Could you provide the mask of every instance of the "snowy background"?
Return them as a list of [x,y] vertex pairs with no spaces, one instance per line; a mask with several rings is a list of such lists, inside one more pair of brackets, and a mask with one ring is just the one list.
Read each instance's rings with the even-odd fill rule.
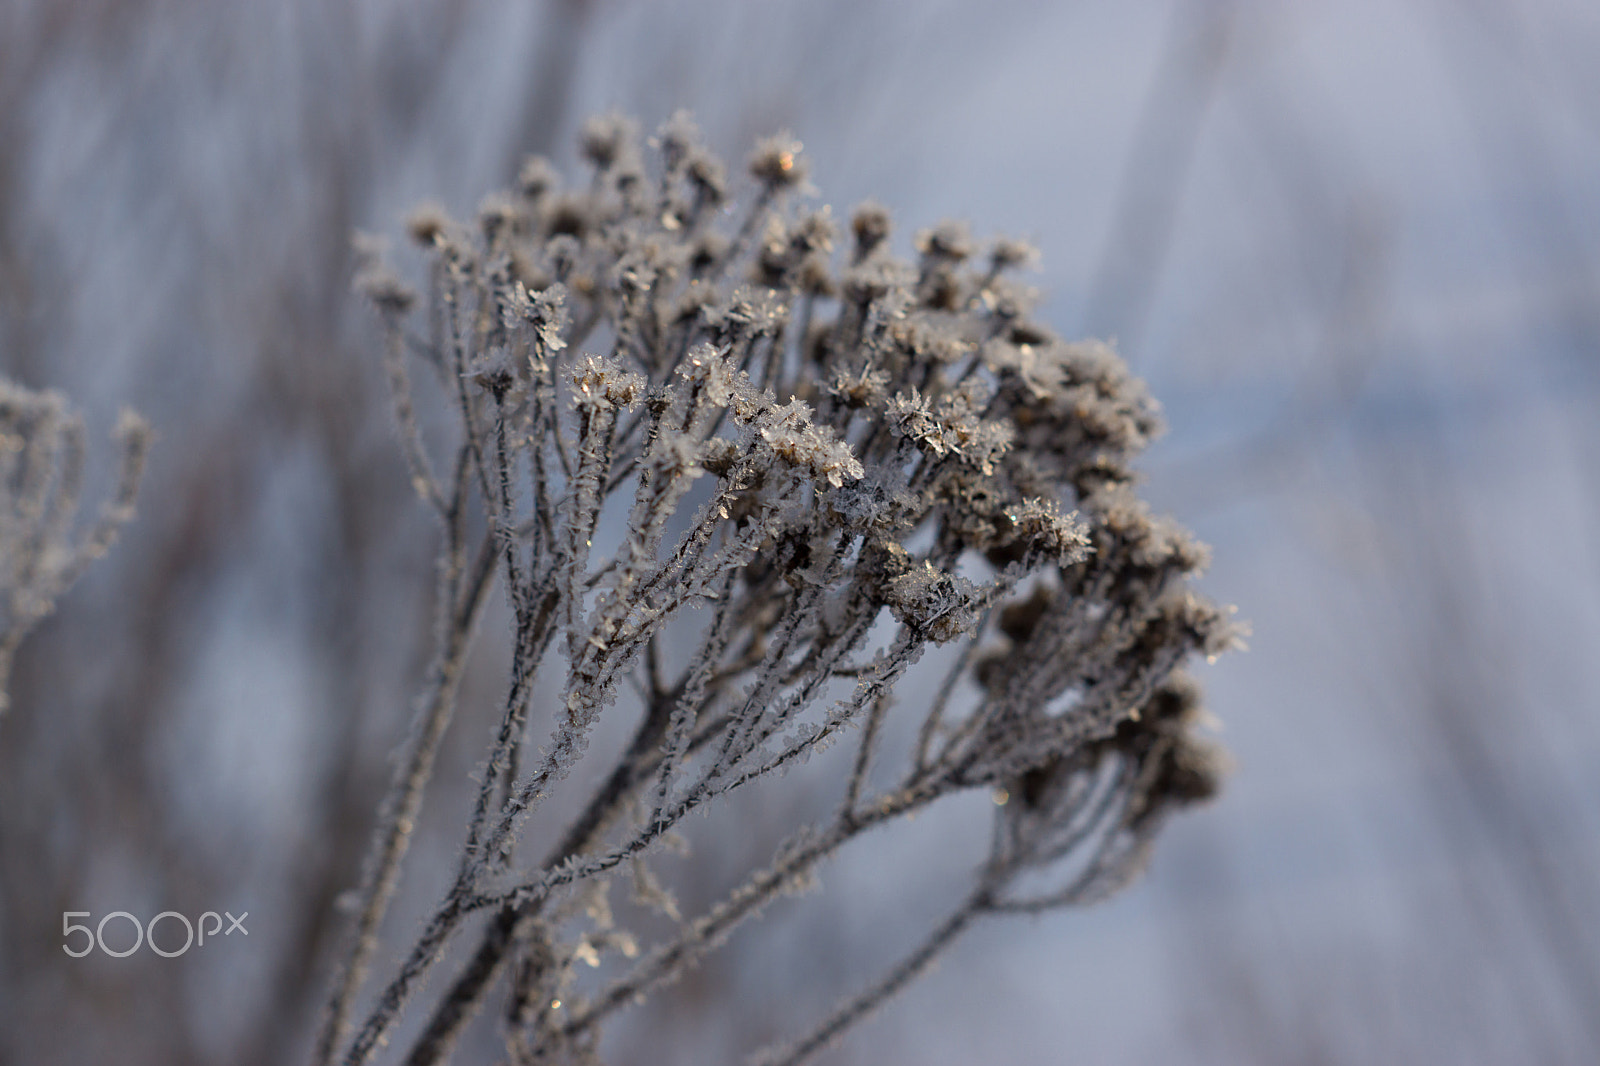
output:
[[[0,3],[0,372],[72,396],[102,441],[123,403],[142,411],[159,432],[137,524],[24,647],[0,736],[0,1062],[303,1062],[323,976],[316,960],[427,649],[428,524],[409,494],[391,434],[371,322],[348,292],[352,229],[394,234],[407,207],[430,197],[465,215],[533,149],[570,165],[581,117],[616,106],[652,126],[688,106],[721,154],[737,160],[757,135],[788,127],[805,143],[821,199],[841,211],[871,195],[895,211],[899,240],[947,215],[1039,244],[1046,317],[1062,334],[1110,336],[1163,403],[1172,429],[1147,460],[1150,496],[1214,546],[1207,589],[1253,623],[1252,648],[1202,672],[1238,768],[1220,802],[1172,825],[1144,882],[1111,903],[1030,923],[981,925],[926,979],[857,1033],[830,1063],[1594,1063],[1600,1054],[1600,7],[1569,0],[1101,3],[766,0],[361,0],[5,0]],[[613,1037],[615,1062],[725,1062],[812,1017],[915,939],[977,856],[916,831],[824,871],[826,893],[795,901]],[[251,941],[182,960],[64,960],[55,923],[64,909],[190,912],[251,909]],[[440,777],[465,782],[482,736],[463,728]],[[398,943],[437,888],[423,873],[390,928]],[[488,652],[467,693],[491,707],[503,680]],[[432,813],[443,849],[460,820]]]

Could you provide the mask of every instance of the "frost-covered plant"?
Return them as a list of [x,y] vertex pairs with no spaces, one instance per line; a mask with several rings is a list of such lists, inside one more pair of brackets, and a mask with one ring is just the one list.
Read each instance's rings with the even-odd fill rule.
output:
[[91,562],[105,554],[114,543],[121,525],[131,519],[150,435],[147,423],[130,411],[124,411],[115,432],[121,460],[119,481],[97,522],[85,532],[75,528],[83,490],[85,451],[83,422],[59,393],[32,391],[0,377],[0,715],[8,709],[7,683],[13,658],[25,635],[54,609],[55,600],[75,582]]
[[[515,190],[488,199],[471,227],[424,208],[408,227],[432,259],[425,299],[370,254],[359,282],[386,325],[388,373],[415,490],[442,522],[437,649],[417,723],[378,828],[354,931],[319,1045],[321,1062],[365,1063],[388,1041],[431,967],[480,914],[468,962],[435,996],[406,1062],[439,1062],[502,978],[512,1062],[593,1062],[602,1025],[619,1010],[681,973],[852,838],[969,789],[997,800],[992,846],[960,908],[905,960],[795,1042],[762,1051],[763,1062],[802,1062],[909,980],[978,915],[1039,911],[1099,898],[1128,881],[1168,812],[1214,793],[1220,758],[1195,732],[1197,696],[1180,665],[1231,643],[1228,616],[1189,588],[1205,549],[1138,499],[1130,463],[1160,428],[1156,403],[1105,343],[1066,343],[1029,315],[1035,295],[1011,276],[1034,252],[1009,239],[981,247],[954,223],[918,235],[914,263],[891,253],[889,214],[870,203],[853,213],[842,255],[830,211],[805,206],[801,145],[783,136],[762,142],[751,157],[749,202],[733,207],[725,170],[682,115],[660,130],[648,163],[632,122],[613,116],[590,121],[581,140],[593,177],[578,191],[564,191],[549,162],[530,159]],[[353,1012],[455,697],[475,623],[495,582],[504,589],[515,625],[509,684],[451,887],[359,1026]],[[833,815],[796,830],[744,883],[704,913],[684,917],[646,860],[688,815],[838,742],[848,751],[836,773],[807,768],[839,789]],[[602,715],[632,715],[633,737],[551,851],[532,859],[516,853],[519,830],[581,759]],[[672,933],[644,945],[614,926],[603,892],[618,874],[671,921]],[[459,433],[443,447],[424,442],[410,381],[416,363],[433,372],[454,409]],[[525,742],[534,693],[548,693],[555,718],[543,743]],[[615,953],[607,979],[578,982],[573,965]]]

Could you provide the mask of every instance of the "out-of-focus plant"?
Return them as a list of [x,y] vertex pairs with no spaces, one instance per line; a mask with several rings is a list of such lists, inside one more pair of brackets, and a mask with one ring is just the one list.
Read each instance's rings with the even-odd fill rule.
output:
[[[997,801],[992,844],[960,906],[905,959],[795,1041],[761,1051],[765,1062],[804,1062],[910,980],[977,917],[1073,905],[1103,897],[1134,876],[1167,813],[1214,794],[1221,756],[1195,733],[1199,697],[1180,667],[1192,654],[1216,655],[1235,640],[1229,616],[1191,590],[1205,549],[1138,499],[1131,462],[1160,428],[1157,406],[1108,345],[1064,342],[1030,315],[1035,295],[1012,278],[1034,251],[1008,239],[981,248],[959,224],[919,233],[914,263],[891,254],[889,214],[873,204],[855,210],[842,256],[832,216],[805,204],[806,164],[796,141],[772,137],[750,157],[751,198],[734,207],[725,170],[682,115],[660,130],[648,164],[633,123],[612,115],[586,124],[581,147],[594,172],[582,190],[567,193],[547,160],[529,160],[515,190],[489,198],[471,228],[425,208],[408,229],[431,256],[426,295],[416,293],[372,253],[358,282],[386,325],[388,374],[414,487],[440,521],[437,648],[414,728],[377,828],[354,924],[318,1048],[321,1062],[366,1063],[390,1040],[408,1007],[428,1012],[405,1061],[439,1062],[503,980],[507,1047],[513,1062],[594,1061],[601,1027],[621,1009],[679,975],[851,839],[970,789]],[[485,603],[498,582],[514,620],[510,679],[450,888],[363,1020],[355,1013]],[[705,913],[684,916],[652,860],[689,814],[835,746],[835,813],[795,829],[761,868]],[[545,855],[517,852],[522,827],[580,762],[602,715],[633,715],[633,736]],[[411,378],[420,365],[455,412],[452,440],[425,441]],[[606,891],[618,877],[663,918],[658,936],[639,938],[615,924]],[[470,927],[477,941],[463,967],[426,1005],[413,1003],[432,967]],[[542,745],[527,742],[534,695],[553,694],[554,722]],[[912,676],[923,657],[941,659],[924,684]]]
[[85,449],[83,422],[59,393],[32,391],[0,377],[0,715],[8,710],[7,682],[15,653],[26,634],[54,609],[56,598],[70,588],[90,563],[110,549],[122,525],[132,518],[150,435],[147,423],[130,411],[123,412],[115,432],[121,459],[118,483],[96,522],[86,532],[76,529],[83,488]]

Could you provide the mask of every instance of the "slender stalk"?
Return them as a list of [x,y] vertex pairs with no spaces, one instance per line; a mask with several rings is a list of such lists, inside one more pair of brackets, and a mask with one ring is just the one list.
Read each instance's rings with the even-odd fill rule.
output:
[[429,682],[409,756],[393,782],[383,807],[384,814],[375,837],[377,850],[369,859],[361,893],[362,902],[348,953],[334,981],[335,990],[317,1043],[316,1062],[331,1064],[348,1027],[350,1012],[377,944],[377,933],[397,885],[401,866],[409,846],[442,739],[454,714],[460,675],[495,571],[496,559],[492,535],[486,536],[462,597],[448,608],[450,620],[429,675]]
[[987,897],[985,889],[971,896],[927,936],[925,940],[879,980],[839,1006],[834,1012],[804,1037],[790,1044],[770,1046],[756,1053],[752,1059],[752,1066],[802,1066],[838,1040],[844,1032],[880,1008],[908,984],[923,975],[943,951],[947,950],[985,909]]

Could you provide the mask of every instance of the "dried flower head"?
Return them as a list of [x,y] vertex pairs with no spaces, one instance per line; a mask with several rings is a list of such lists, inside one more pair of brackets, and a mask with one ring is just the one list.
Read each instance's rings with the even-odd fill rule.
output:
[[580,151],[584,158],[601,170],[607,170],[624,161],[629,161],[637,152],[638,126],[631,118],[617,113],[592,117],[584,123],[580,137]]
[[448,231],[450,224],[447,212],[439,205],[431,202],[419,205],[411,211],[406,220],[406,230],[414,241],[425,248],[429,248]]
[[749,166],[750,173],[764,185],[773,190],[791,188],[803,184],[809,168],[801,155],[803,146],[800,142],[787,134],[780,134],[762,140],[757,146],[750,159]]
[[[1206,552],[1178,525],[1152,514],[1133,489],[1135,460],[1160,429],[1159,408],[1109,345],[1062,340],[1029,317],[1036,297],[1006,274],[1033,261],[1032,247],[1005,239],[981,250],[964,224],[945,223],[918,234],[914,263],[892,254],[888,211],[870,203],[851,214],[852,247],[837,262],[832,214],[801,202],[807,166],[788,135],[760,142],[748,165],[754,193],[730,217],[709,209],[730,198],[727,172],[681,113],[661,128],[645,161],[632,122],[610,115],[584,125],[580,149],[595,171],[582,192],[562,193],[547,162],[525,165],[516,195],[490,200],[475,231],[432,215],[411,228],[434,257],[441,346],[421,357],[483,388],[458,390],[460,447],[438,462],[421,443],[411,413],[403,298],[388,274],[369,273],[362,289],[383,309],[402,435],[418,492],[440,513],[445,540],[441,663],[460,653],[488,583],[500,581],[513,608],[515,664],[454,882],[413,951],[350,1042],[345,1062],[362,1063],[394,1032],[400,1009],[473,912],[493,910],[472,962],[432,1007],[411,1061],[436,1062],[514,960],[508,1040],[516,1062],[591,1051],[607,1018],[700,959],[767,899],[809,881],[815,867],[856,834],[970,788],[1018,798],[999,809],[990,856],[942,937],[771,1061],[797,1063],[896,989],[975,915],[1072,905],[1103,895],[1134,875],[1164,814],[1215,792],[1222,763],[1195,731],[1194,694],[1177,672],[1190,657],[1216,655],[1236,638],[1232,619],[1190,588]],[[644,854],[692,812],[837,745],[850,749],[835,815],[799,829],[725,901],[647,946],[617,929],[598,885],[627,865],[640,900],[675,917],[678,903]],[[454,694],[446,668],[381,825],[360,924],[323,1036],[324,1062],[340,1046],[404,848],[398,819],[412,817]],[[600,716],[633,714],[636,736],[554,852],[537,860],[515,855],[520,827],[582,759]],[[930,697],[896,702],[927,650],[951,644],[956,668]],[[536,675],[553,708],[536,751],[527,745]],[[486,513],[484,544],[474,549],[460,508],[475,498]],[[893,764],[883,736],[903,718],[917,742]],[[583,983],[558,1024],[536,997]],[[616,963],[580,977],[575,961]]]

